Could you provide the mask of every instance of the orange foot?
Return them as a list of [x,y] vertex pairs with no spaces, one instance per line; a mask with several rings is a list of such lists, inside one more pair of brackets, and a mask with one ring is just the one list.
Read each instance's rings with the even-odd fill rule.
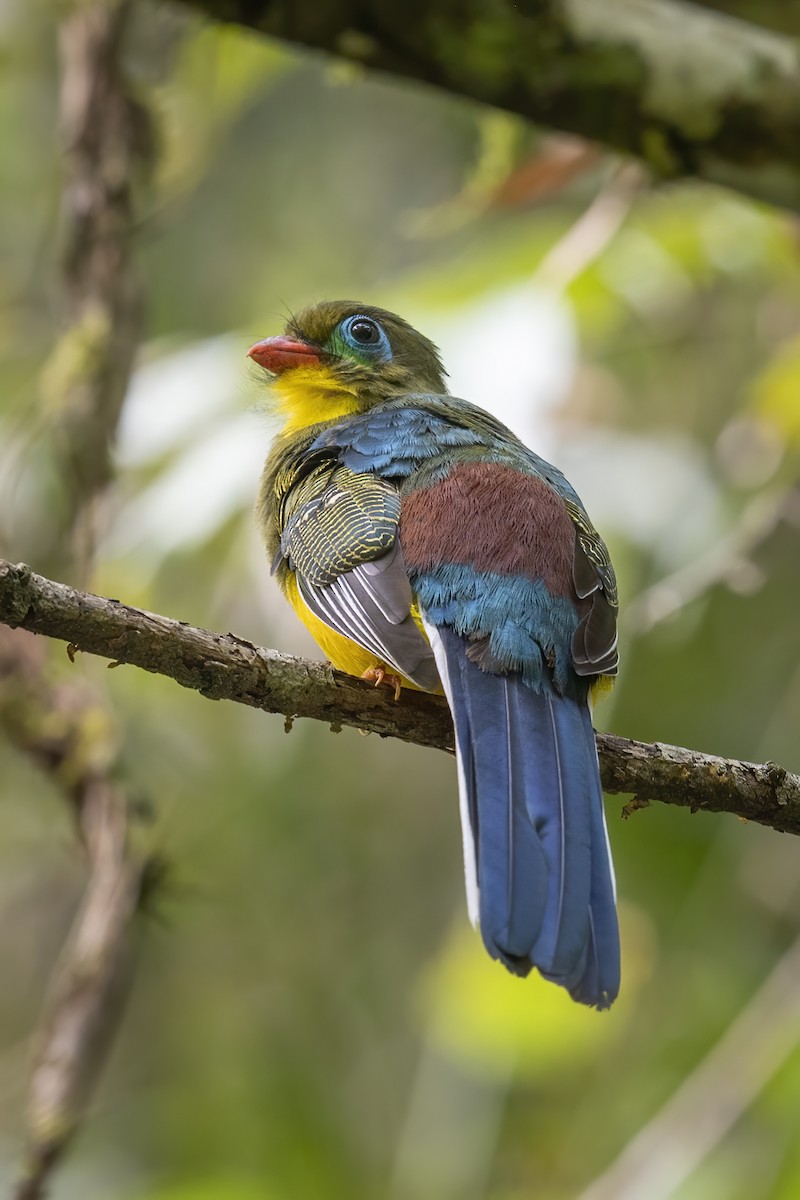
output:
[[384,683],[388,686],[394,688],[394,697],[395,701],[399,701],[401,693],[401,680],[399,676],[387,672],[385,668],[381,666],[376,666],[366,670],[361,676],[362,679],[373,682],[376,687]]

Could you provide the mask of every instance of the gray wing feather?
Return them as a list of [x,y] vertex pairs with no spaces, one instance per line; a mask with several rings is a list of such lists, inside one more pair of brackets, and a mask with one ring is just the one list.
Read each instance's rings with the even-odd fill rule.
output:
[[325,586],[314,586],[298,574],[299,591],[308,607],[327,625],[375,654],[378,661],[393,668],[424,690],[437,690],[440,685],[433,652],[411,615],[413,596],[404,565],[399,543],[395,542],[391,550],[380,558],[356,566]]

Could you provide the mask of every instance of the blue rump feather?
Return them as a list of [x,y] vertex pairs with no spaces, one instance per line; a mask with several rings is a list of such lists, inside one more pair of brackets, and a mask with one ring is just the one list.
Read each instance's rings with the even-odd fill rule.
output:
[[552,596],[542,580],[502,575],[459,564],[446,564],[419,573],[410,572],[411,584],[428,621],[435,626],[449,626],[467,637],[487,637],[489,650],[498,670],[521,672],[527,684],[538,692],[550,687],[551,677],[558,690],[585,700],[588,689],[587,681],[577,677],[572,667],[570,645],[579,617],[572,600]]

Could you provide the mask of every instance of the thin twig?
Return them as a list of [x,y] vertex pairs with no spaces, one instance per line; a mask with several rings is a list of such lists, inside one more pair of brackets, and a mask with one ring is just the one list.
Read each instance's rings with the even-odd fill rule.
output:
[[534,280],[562,292],[604,252],[620,229],[645,181],[644,171],[637,164],[626,161],[617,164],[610,177],[599,190],[588,206],[562,236],[548,251],[535,272]]
[[[397,704],[385,692],[330,667],[258,647],[230,633],[219,634],[68,587],[33,573],[28,567],[0,561],[0,622],[65,641],[71,657],[80,650],[167,676],[211,699],[226,699],[292,718],[300,716],[322,720],[338,730],[343,724],[439,749],[451,749],[455,741],[449,711],[442,697],[407,691]],[[717,757],[659,743],[644,743],[602,733],[597,737],[603,785],[607,792],[633,794],[623,816],[654,801],[708,811],[727,811],[783,831],[800,833],[800,778],[771,763],[759,765]]]
[[611,1166],[580,1195],[580,1200],[669,1200],[728,1132],[800,1041],[800,938],[787,951],[755,995],[697,1067],[644,1128],[628,1144]]
[[625,611],[625,628],[639,636],[645,635],[662,622],[671,618],[706,594],[715,586],[726,583],[736,591],[758,585],[764,576],[753,560],[754,555],[784,521],[800,529],[800,486],[795,485],[777,494],[758,495],[747,505],[733,530],[700,556],[646,588],[629,603]]

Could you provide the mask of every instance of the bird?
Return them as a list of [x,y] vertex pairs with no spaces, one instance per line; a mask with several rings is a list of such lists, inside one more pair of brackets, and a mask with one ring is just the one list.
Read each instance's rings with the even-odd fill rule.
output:
[[[613,1003],[620,986],[620,951],[615,886],[591,713],[595,698],[610,687],[618,670],[616,577],[606,547],[565,475],[531,450],[492,414],[449,393],[440,353],[430,340],[392,312],[359,302],[325,300],[291,317],[282,334],[256,342],[247,355],[265,371],[282,425],[269,450],[259,487],[256,516],[279,587],[334,667],[392,688],[444,693],[453,716],[468,914],[490,956],[519,977],[535,969],[581,1003],[603,1011]],[[486,351],[501,358],[510,348],[496,344]]]

